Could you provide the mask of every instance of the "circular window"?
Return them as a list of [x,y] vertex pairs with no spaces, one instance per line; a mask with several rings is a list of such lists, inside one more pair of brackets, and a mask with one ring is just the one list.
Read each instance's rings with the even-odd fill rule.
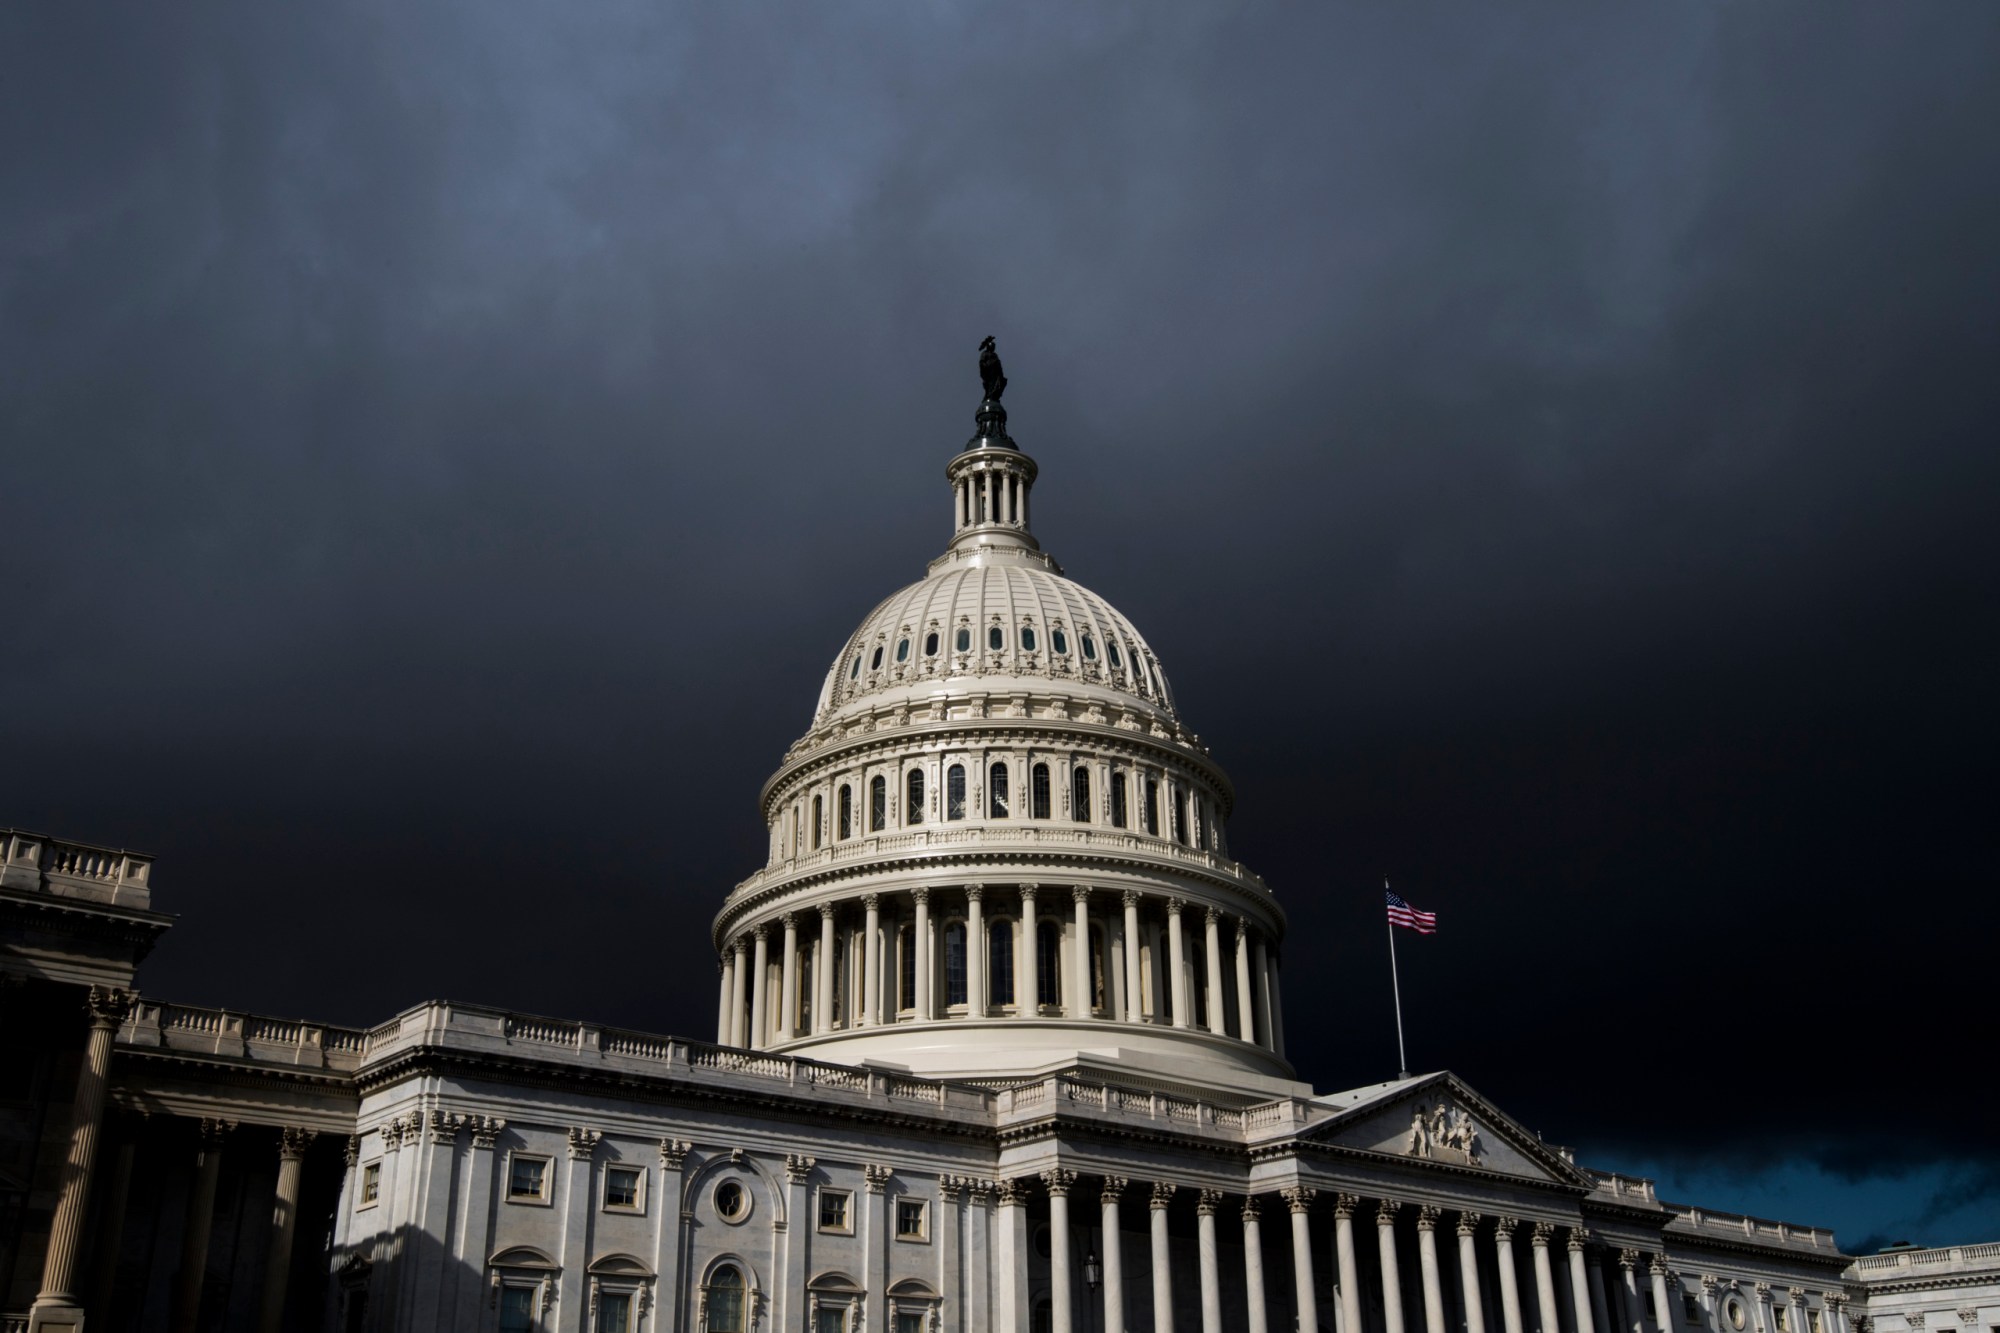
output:
[[1004,647],[1004,632],[999,626],[992,626],[989,630],[989,649],[993,651],[1002,651]]
[[966,652],[970,651],[971,635],[969,628],[961,627],[956,633],[956,650],[960,652]]
[[935,632],[931,632],[926,636],[924,650],[926,656],[935,656],[939,649],[939,635]]
[[906,661],[908,656],[910,643],[909,639],[906,637],[899,640],[896,651],[895,660],[899,663]]
[[883,655],[883,647],[877,646],[874,650],[870,664],[870,670],[878,670],[881,666]]
[[748,1217],[751,1210],[751,1195],[738,1181],[726,1180],[718,1184],[713,1195],[713,1201],[718,1215],[726,1222],[733,1224],[741,1223]]
[[1030,627],[1023,627],[1021,631],[1021,644],[1023,651],[1032,652],[1036,651],[1036,638],[1035,631]]
[[1066,637],[1063,631],[1059,628],[1052,631],[1052,643],[1053,651],[1060,655],[1068,653],[1068,647]]
[[1094,640],[1090,634],[1085,633],[1081,640],[1082,655],[1087,660],[1096,660],[1097,654]]
[[1746,1319],[1746,1308],[1740,1299],[1733,1297],[1726,1303],[1725,1311],[1730,1324],[1734,1329],[1741,1330],[1745,1327]]

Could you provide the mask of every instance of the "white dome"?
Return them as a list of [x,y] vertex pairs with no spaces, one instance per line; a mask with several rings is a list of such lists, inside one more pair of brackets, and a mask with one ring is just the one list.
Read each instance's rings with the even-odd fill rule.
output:
[[874,707],[900,693],[915,701],[928,699],[942,690],[952,694],[1050,688],[1049,681],[1075,683],[1080,694],[1108,693],[1143,702],[1168,719],[1175,718],[1171,691],[1155,654],[1130,621],[1101,597],[1036,560],[1017,563],[980,563],[941,568],[883,600],[849,638],[827,674],[815,713],[819,722],[855,703]]

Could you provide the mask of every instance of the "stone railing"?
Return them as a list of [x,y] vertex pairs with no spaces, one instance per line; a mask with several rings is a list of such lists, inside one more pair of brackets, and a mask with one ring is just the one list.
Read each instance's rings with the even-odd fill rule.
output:
[[1643,1204],[1658,1204],[1654,1181],[1646,1178],[1627,1176],[1618,1173],[1587,1169],[1587,1173],[1592,1177],[1598,1190],[1618,1200]]
[[1059,1075],[998,1090],[996,1109],[1002,1120],[1059,1114],[1134,1124],[1141,1122],[1194,1131],[1239,1141],[1293,1132],[1328,1112],[1313,1116],[1307,1102],[1289,1099],[1240,1108],[1166,1094],[1082,1081]]
[[1982,1271],[2000,1272],[2000,1242],[1974,1245],[1905,1250],[1859,1257],[1849,1267],[1847,1272],[1858,1279],[1880,1281],[1900,1273],[1928,1276],[1941,1274]]
[[0,1315],[0,1333],[27,1333],[29,1322],[29,1315],[25,1313],[8,1313]]
[[145,909],[150,907],[150,855],[56,839],[23,830],[0,829],[0,886],[115,905]]
[[1761,1243],[1839,1253],[1833,1233],[1829,1230],[1669,1203],[1662,1206],[1677,1215],[1668,1226],[1685,1226],[1699,1233],[1746,1239]]
[[890,856],[973,848],[1026,852],[1067,850],[1140,856],[1245,882],[1268,895],[1269,888],[1259,876],[1231,858],[1166,839],[1127,831],[1026,821],[964,827],[938,827],[860,836],[796,856],[759,870],[738,884],[730,893],[730,900],[832,866]]
[[116,1037],[121,1046],[224,1056],[263,1064],[351,1072],[360,1066],[366,1034],[361,1031],[202,1007],[161,1003],[142,999],[136,1000]]

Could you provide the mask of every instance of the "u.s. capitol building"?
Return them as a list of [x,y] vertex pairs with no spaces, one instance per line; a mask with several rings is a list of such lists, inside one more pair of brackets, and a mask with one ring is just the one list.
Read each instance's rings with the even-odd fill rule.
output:
[[17,831],[0,832],[0,1019],[17,1077],[0,1109],[0,1298],[11,1328],[645,1333],[1337,1330],[1341,1333],[1866,1333],[1983,1333],[2000,1320],[2000,1246],[1854,1262],[1827,1231],[1659,1200],[1650,1182],[1594,1170],[1522,1127],[1450,1072],[1318,1093],[1285,1058],[1285,911],[1229,844],[1232,784],[1180,714],[1162,664],[1135,626],[1045,553],[1030,524],[1037,464],[1010,439],[992,356],[974,438],[947,464],[951,541],[919,580],[883,599],[838,651],[803,734],[760,793],[769,856],[720,904],[718,1018],[712,1040],[661,1036],[442,1001],[416,1006],[367,1031],[177,1005],[134,992],[135,969],[169,921],[153,906],[148,857]]

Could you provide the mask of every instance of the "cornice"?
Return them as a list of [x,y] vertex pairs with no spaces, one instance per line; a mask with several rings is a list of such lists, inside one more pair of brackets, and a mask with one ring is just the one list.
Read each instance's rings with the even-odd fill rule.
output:
[[[1311,1157],[1356,1162],[1390,1170],[1396,1175],[1409,1175],[1412,1171],[1410,1158],[1339,1143],[1296,1136],[1254,1146],[1249,1150],[1253,1162],[1259,1162],[1288,1157],[1303,1159]],[[1581,1201],[1589,1196],[1589,1187],[1571,1182],[1514,1175],[1435,1159],[1422,1159],[1421,1177],[1444,1175],[1535,1190]]]
[[[1971,1287],[1990,1287],[1995,1281],[1995,1273],[1991,1269],[1981,1272],[1971,1272],[1882,1281],[1859,1275],[1848,1279],[1850,1284],[1865,1290],[1867,1299],[1883,1296],[1939,1291]],[[1852,1257],[1843,1257],[1842,1264],[1852,1264]]]
[[1238,1142],[1152,1126],[1128,1125],[1088,1119],[1066,1119],[1058,1111],[1010,1124],[998,1129],[998,1145],[1004,1150],[1046,1141],[1142,1144],[1157,1148],[1197,1151],[1214,1161],[1248,1169],[1252,1161],[1250,1150]]
[[1667,1244],[1675,1250],[1700,1250],[1758,1257],[1767,1260],[1782,1256],[1786,1261],[1799,1261],[1823,1267],[1835,1272],[1842,1271],[1853,1262],[1853,1257],[1836,1252],[1797,1248],[1780,1243],[1758,1243],[1750,1239],[1716,1235],[1690,1228],[1674,1229],[1671,1225],[1676,1217],[1669,1217],[1669,1226],[1662,1234]]
[[222,1086],[251,1087],[276,1083],[324,1089],[358,1100],[360,1093],[355,1075],[346,1071],[278,1064],[241,1057],[187,1051],[164,1047],[142,1047],[119,1045],[113,1047],[113,1074],[116,1078],[119,1067],[138,1064],[180,1066],[199,1070],[203,1082]]
[[173,915],[150,910],[15,888],[0,888],[0,920],[15,913],[28,917],[50,915],[60,919],[34,922],[36,928],[79,937],[111,938],[134,943],[152,943],[177,919]]

